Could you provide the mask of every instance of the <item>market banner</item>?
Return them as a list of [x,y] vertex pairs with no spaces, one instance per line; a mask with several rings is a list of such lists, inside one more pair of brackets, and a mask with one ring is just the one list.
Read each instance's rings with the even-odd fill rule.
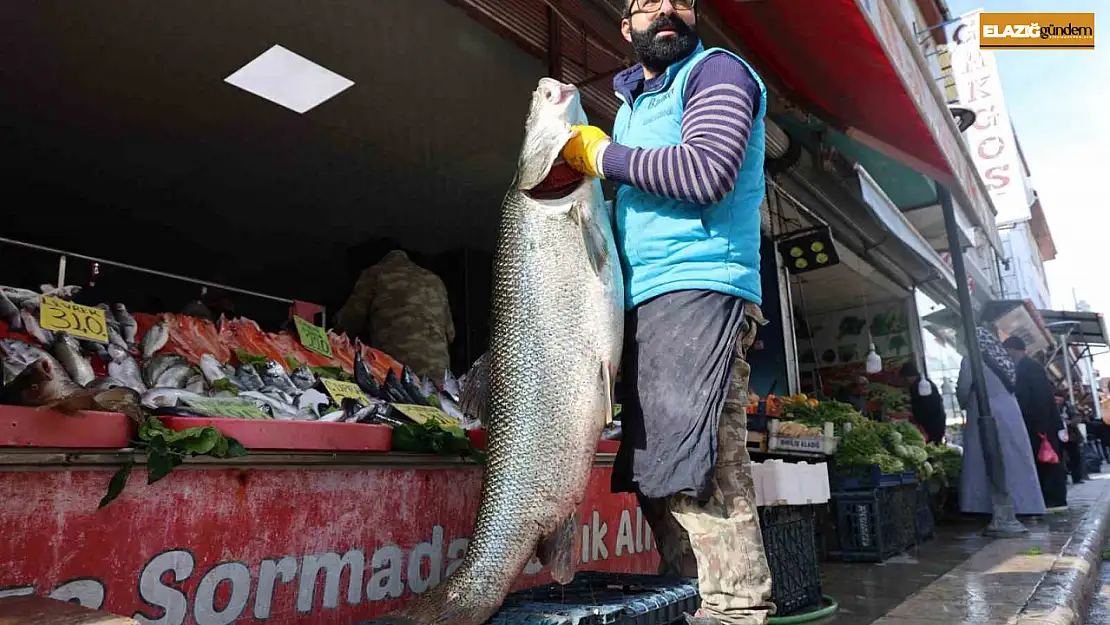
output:
[[[136,471],[122,496],[102,510],[96,510],[112,472],[88,470],[0,471],[0,536],[0,596],[39,594],[129,616],[146,625],[228,625],[232,623],[321,624],[347,625],[381,614],[430,589],[456,569],[466,549],[480,495],[481,469],[469,467],[435,468],[187,469],[148,487],[143,472]],[[654,573],[658,562],[649,529],[632,495],[609,494],[610,468],[595,468],[580,514],[582,536],[578,570]],[[516,585],[520,588],[551,582],[549,574],[534,560]]]

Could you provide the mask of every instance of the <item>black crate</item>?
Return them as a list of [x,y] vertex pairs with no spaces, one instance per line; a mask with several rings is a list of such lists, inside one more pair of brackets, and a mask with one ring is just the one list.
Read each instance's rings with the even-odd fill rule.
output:
[[[554,584],[516,592],[509,595],[498,613],[489,621],[487,625],[668,625],[682,619],[685,613],[695,613],[699,603],[696,580],[645,575],[593,572],[582,572],[577,574],[571,584],[564,586]],[[362,625],[374,625],[378,622],[372,620]]]
[[809,610],[820,605],[822,601],[819,562],[815,537],[816,516],[814,506],[779,506],[758,509],[764,546],[772,576],[772,600],[777,608],[777,615],[786,616]]
[[882,562],[905,549],[902,526],[899,522],[898,487],[887,487],[864,491],[849,491],[833,493],[833,504],[835,515],[837,549],[829,552],[830,559],[852,562]]
[[935,522],[932,507],[932,497],[929,489],[926,484],[921,484],[917,491],[917,506],[915,516],[915,524],[917,544],[922,544],[935,536]]
[[895,520],[899,533],[899,541],[904,548],[909,548],[917,545],[917,535],[916,520],[918,509],[918,485],[912,484],[892,488],[895,500]]

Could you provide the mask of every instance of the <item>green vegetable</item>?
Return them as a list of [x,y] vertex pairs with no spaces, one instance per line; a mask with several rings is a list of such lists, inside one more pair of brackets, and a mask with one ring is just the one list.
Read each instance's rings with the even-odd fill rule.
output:
[[918,428],[911,423],[907,422],[901,422],[894,424],[895,429],[901,434],[905,444],[924,448],[926,443],[925,439]]
[[298,359],[291,355],[287,355],[285,358],[286,363],[291,372],[297,369],[301,366],[301,364]]
[[864,466],[874,464],[873,459],[876,455],[885,453],[882,441],[875,429],[866,425],[862,425],[854,428],[843,436],[838,446],[836,457],[839,464],[850,466]]
[[887,474],[896,474],[905,472],[905,466],[902,461],[886,453],[880,453],[875,455],[871,458],[872,464],[877,464],[881,472]]
[[[234,439],[226,437],[213,427],[198,427],[175,431],[168,428],[157,418],[151,416],[139,427],[138,438],[133,444],[136,453],[145,453],[147,458],[148,484],[155,484],[183,463],[185,458],[202,455],[218,458],[231,458],[245,455],[247,451],[244,446]],[[110,480],[108,490],[98,507],[104,507],[113,501],[122,493],[134,464],[133,454]]]
[[903,390],[887,385],[879,383],[872,383],[870,386],[869,399],[879,403],[881,412],[886,415],[906,411],[909,407],[909,399],[907,393]]
[[218,391],[226,391],[238,395],[239,389],[230,379],[225,378],[214,381],[211,385],[213,390]]
[[393,428],[392,442],[394,450],[416,453],[430,453],[446,455],[458,455],[479,462],[484,462],[485,454],[473,448],[463,430],[457,426],[445,426],[430,419],[423,424],[404,424]]
[[265,364],[268,360],[267,356],[254,354],[240,348],[236,348],[234,352],[237,359],[241,364]]
[[313,366],[309,368],[318,378],[325,378],[343,381],[355,381],[353,376],[340,367],[334,366]]

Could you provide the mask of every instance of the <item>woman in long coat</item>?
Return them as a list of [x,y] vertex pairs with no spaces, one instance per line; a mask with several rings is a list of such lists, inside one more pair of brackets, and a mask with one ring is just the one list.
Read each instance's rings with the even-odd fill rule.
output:
[[[1046,511],[1034,460],[1021,410],[1014,393],[1016,386],[1016,366],[993,332],[984,327],[977,327],[977,337],[983,360],[986,391],[991,413],[997,425],[999,442],[1006,478],[1006,483],[1013,502],[1015,515],[1043,515]],[[981,446],[978,419],[979,409],[969,363],[966,356],[961,366],[957,390],[958,403],[968,412],[968,419],[964,434],[963,461],[959,491],[960,507],[962,512],[970,514],[989,514],[993,511],[986,462]]]

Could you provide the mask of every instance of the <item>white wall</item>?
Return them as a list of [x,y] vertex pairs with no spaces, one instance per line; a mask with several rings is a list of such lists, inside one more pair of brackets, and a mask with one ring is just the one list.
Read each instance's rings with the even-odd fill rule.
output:
[[1044,269],[1044,264],[1032,233],[1029,220],[1023,220],[1000,227],[1000,235],[1006,257],[1009,261],[1009,267],[1003,266],[1002,270],[1004,297],[1008,299],[1030,299],[1038,309],[1051,308],[1051,297]]

